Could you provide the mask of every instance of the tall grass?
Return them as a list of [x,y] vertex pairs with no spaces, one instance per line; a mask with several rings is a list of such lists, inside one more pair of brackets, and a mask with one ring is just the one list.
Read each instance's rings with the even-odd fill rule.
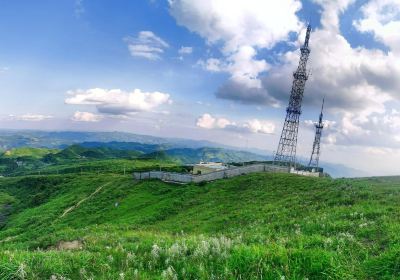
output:
[[[396,178],[379,178],[348,180],[336,180],[300,177],[287,174],[264,174],[242,176],[200,185],[174,185],[156,181],[134,182],[131,177],[115,174],[77,174],[7,178],[0,179],[0,192],[4,198],[3,206],[7,204],[6,222],[0,232],[0,279],[400,279],[400,215],[400,180]],[[69,250],[61,248],[62,241],[75,241],[79,246]],[[63,216],[65,209],[78,206]]]

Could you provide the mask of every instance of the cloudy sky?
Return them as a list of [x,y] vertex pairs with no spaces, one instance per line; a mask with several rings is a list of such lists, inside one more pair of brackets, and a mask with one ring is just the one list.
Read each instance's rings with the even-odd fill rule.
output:
[[400,0],[282,0],[278,1],[260,0],[113,0],[59,0],[17,1],[0,1],[0,128],[23,128],[57,130],[123,131],[167,137],[204,139],[234,146],[260,148],[271,154],[277,147],[290,91],[292,76],[298,62],[300,46],[304,39],[306,25],[309,21],[313,28],[310,41],[310,77],[306,85],[299,137],[298,156],[309,157],[314,133],[313,121],[317,120],[321,103],[324,96],[326,126],[323,134],[322,161],[341,163],[377,175],[400,174]]

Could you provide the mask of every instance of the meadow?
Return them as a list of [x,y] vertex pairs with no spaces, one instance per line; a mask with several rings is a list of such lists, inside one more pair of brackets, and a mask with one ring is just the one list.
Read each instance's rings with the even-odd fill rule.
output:
[[221,180],[205,184],[176,185],[155,181],[134,182],[130,176],[119,173],[101,174],[86,172],[54,175],[31,175],[0,179],[0,279],[400,279],[400,273],[400,178],[392,177],[353,179],[306,178],[294,175],[261,173]]

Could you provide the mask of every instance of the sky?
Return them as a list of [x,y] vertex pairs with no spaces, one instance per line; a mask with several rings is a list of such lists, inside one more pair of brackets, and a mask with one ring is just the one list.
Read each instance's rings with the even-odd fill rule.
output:
[[318,120],[322,100],[325,96],[324,128],[321,151],[321,161],[343,164],[366,172],[370,175],[389,175],[400,174],[400,14],[400,0],[236,0],[112,0],[36,0],[0,1],[0,128],[58,130],[101,131],[121,131],[158,136],[207,140],[238,147],[263,149],[270,156],[277,147],[289,98],[293,74],[299,62],[299,49],[304,40],[307,23],[312,26],[308,67],[310,75],[305,88],[297,152],[299,157],[310,158],[314,133],[314,122]]

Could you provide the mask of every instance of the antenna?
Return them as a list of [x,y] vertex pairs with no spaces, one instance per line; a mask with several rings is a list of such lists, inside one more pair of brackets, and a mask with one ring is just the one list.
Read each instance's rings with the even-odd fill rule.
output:
[[295,168],[297,141],[299,124],[299,120],[301,113],[302,100],[304,94],[305,84],[308,78],[306,65],[309,57],[310,51],[309,47],[308,47],[311,30],[311,25],[308,23],[307,30],[304,44],[301,48],[301,54],[299,64],[297,69],[293,74],[293,82],[288,106],[286,110],[286,116],[280,139],[277,151],[274,158],[274,162],[280,162]]
[[311,30],[311,26],[312,25],[308,24],[306,34],[305,41],[303,47],[304,48],[308,48],[310,36]]
[[314,168],[318,169],[319,165],[320,149],[320,145],[323,127],[324,127],[323,120],[323,115],[324,103],[325,97],[324,97],[322,102],[321,111],[319,117],[319,122],[315,124],[316,131],[314,140],[313,144],[313,148],[312,152],[308,166]]

